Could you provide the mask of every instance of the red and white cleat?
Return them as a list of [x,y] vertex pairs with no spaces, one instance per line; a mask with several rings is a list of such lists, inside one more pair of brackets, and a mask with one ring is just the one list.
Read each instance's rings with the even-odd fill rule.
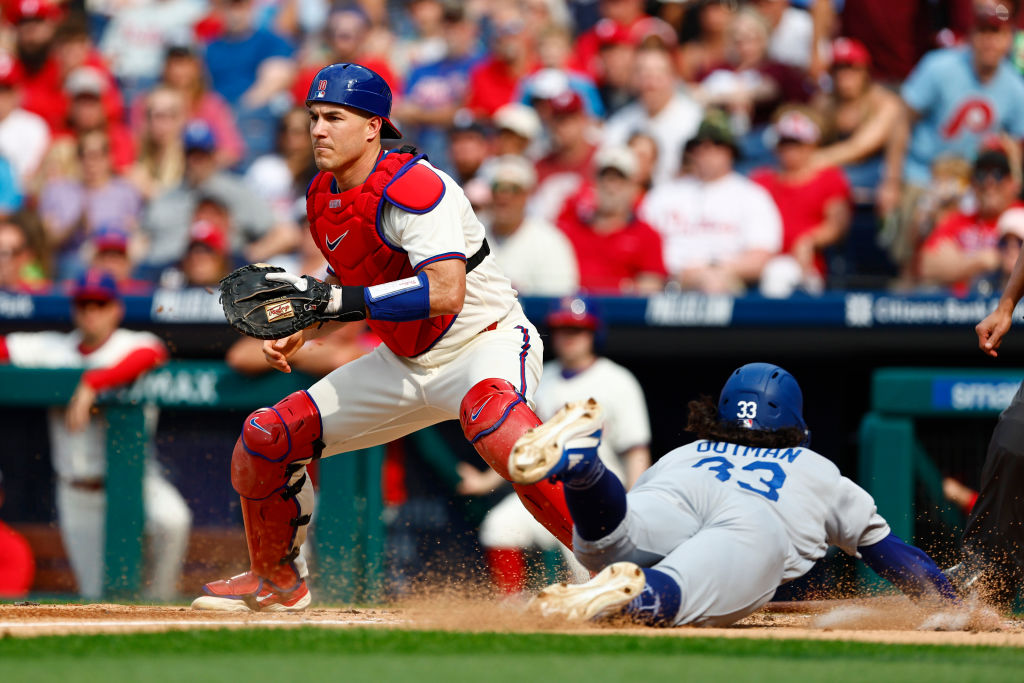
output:
[[307,608],[311,602],[311,595],[304,578],[290,591],[281,591],[269,581],[254,574],[250,571],[225,580],[216,581],[204,585],[203,590],[208,594],[197,598],[191,604],[192,609],[218,611],[248,611],[293,612],[301,611]]

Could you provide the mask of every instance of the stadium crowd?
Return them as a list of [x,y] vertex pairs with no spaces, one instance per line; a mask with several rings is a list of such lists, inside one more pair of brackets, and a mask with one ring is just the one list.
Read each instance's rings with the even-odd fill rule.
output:
[[306,263],[303,198],[314,168],[303,101],[313,74],[327,62],[356,61],[382,73],[395,95],[393,118],[410,143],[463,184],[490,231],[490,242],[516,287],[524,294],[645,294],[665,289],[776,296],[862,286],[988,294],[998,288],[1024,237],[1019,140],[1024,134],[1024,24],[1013,0],[747,0],[517,0],[360,0],[6,0],[0,32],[0,289],[35,292],[61,286],[94,265],[115,272],[126,293],[145,293],[154,287],[208,286],[242,262]]

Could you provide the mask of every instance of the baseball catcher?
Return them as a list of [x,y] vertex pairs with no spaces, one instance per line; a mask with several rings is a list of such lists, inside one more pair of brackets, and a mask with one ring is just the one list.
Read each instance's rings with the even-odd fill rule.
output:
[[[306,208],[312,237],[329,264],[326,282],[259,264],[241,268],[221,282],[221,299],[229,322],[244,333],[264,340],[264,354],[271,367],[289,373],[288,359],[308,341],[347,321],[364,320],[384,343],[375,351],[335,370],[317,383],[247,417],[231,458],[231,482],[241,498],[252,569],[241,575],[207,584],[192,606],[199,609],[296,611],[310,605],[306,566],[299,552],[313,508],[313,489],[304,469],[314,459],[385,443],[443,420],[460,419],[464,433],[487,463],[505,478],[509,452],[517,439],[540,422],[532,410],[532,397],[541,373],[542,346],[536,330],[523,313],[510,284],[489,254],[482,226],[458,184],[409,147],[384,152],[380,139],[402,137],[389,118],[392,95],[384,79],[357,63],[326,66],[312,79],[306,101],[318,174],[308,187]],[[559,485],[543,482],[514,486],[531,513],[563,543],[571,544],[571,527]]]

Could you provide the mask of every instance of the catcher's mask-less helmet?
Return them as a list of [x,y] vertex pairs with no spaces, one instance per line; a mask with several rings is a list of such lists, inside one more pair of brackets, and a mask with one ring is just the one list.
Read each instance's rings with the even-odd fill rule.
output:
[[317,102],[345,105],[382,118],[381,139],[400,139],[402,135],[389,119],[392,102],[392,93],[386,81],[377,73],[361,65],[352,63],[338,63],[322,68],[312,80],[304,103],[308,106]]
[[734,423],[753,430],[774,430],[791,427],[802,429],[806,437],[802,445],[807,446],[810,441],[810,434],[802,415],[803,402],[801,389],[793,376],[781,367],[767,363],[750,363],[735,370],[722,388],[718,404],[719,420],[725,423]]

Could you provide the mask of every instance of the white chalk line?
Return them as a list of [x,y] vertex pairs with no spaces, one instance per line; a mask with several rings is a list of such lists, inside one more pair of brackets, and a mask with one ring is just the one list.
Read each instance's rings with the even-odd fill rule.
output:
[[276,621],[256,619],[218,620],[76,620],[14,621],[0,622],[0,629],[52,629],[109,628],[166,627],[217,627],[228,626],[273,627],[332,626],[357,626],[365,624],[386,624],[398,623],[394,620],[365,618],[356,620],[334,619],[324,619],[293,621]]

